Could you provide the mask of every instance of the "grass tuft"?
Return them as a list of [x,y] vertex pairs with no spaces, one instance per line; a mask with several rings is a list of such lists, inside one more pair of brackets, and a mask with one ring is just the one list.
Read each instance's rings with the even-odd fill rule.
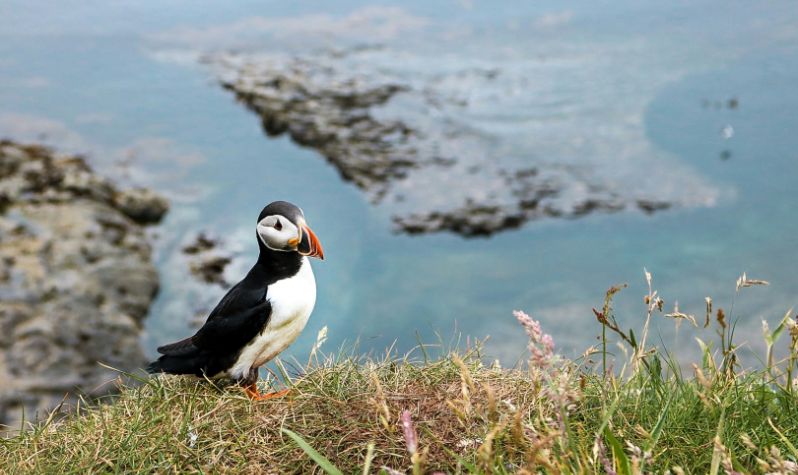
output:
[[[292,378],[289,397],[253,403],[237,387],[222,387],[192,378],[159,376],[121,389],[120,394],[104,402],[88,404],[63,419],[52,417],[0,442],[0,470],[20,473],[177,472],[264,473],[618,473],[797,473],[798,395],[794,386],[798,325],[788,312],[775,332],[765,329],[767,366],[743,372],[737,360],[730,317],[716,317],[720,350],[713,353],[711,343],[702,343],[702,361],[693,366],[694,376],[683,377],[680,365],[654,347],[646,346],[649,322],[662,308],[662,301],[651,287],[649,274],[644,325],[639,341],[631,330],[622,329],[612,314],[611,300],[621,287],[611,288],[597,317],[604,340],[614,334],[630,348],[620,371],[610,371],[607,350],[591,349],[580,360],[565,360],[553,352],[554,343],[536,321],[521,311],[514,314],[530,338],[530,364],[508,370],[484,364],[477,350],[454,352],[436,359],[388,356],[381,359],[353,356],[325,356],[316,348],[302,375]],[[777,362],[772,350],[789,333],[788,356]],[[742,277],[737,290],[760,284]],[[690,320],[677,310],[662,317]],[[707,299],[707,315],[714,313]]]

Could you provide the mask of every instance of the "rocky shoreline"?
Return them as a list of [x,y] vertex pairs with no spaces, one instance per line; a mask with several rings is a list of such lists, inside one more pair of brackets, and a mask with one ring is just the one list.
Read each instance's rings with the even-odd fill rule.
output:
[[23,411],[28,421],[65,400],[74,402],[79,395],[93,397],[114,391],[117,373],[100,365],[131,371],[141,367],[144,357],[139,341],[143,321],[158,290],[158,275],[151,259],[152,250],[145,231],[147,225],[159,222],[168,209],[167,200],[144,188],[120,190],[108,180],[95,174],[82,157],[59,154],[45,147],[19,144],[4,139],[0,144],[0,328],[0,423],[17,428]]
[[[589,167],[557,162],[555,157],[545,161],[517,157],[518,153],[537,154],[535,150],[516,151],[502,149],[501,140],[459,118],[467,111],[468,100],[448,94],[448,89],[438,87],[434,80],[393,76],[385,65],[373,71],[372,59],[350,61],[350,56],[371,54],[357,50],[297,57],[258,55],[216,54],[205,59],[218,70],[222,86],[235,94],[236,99],[259,116],[265,133],[270,136],[288,135],[297,144],[317,150],[337,169],[341,177],[365,192],[373,203],[386,207],[398,232],[416,234],[446,231],[468,237],[486,236],[542,218],[575,218],[594,213],[634,209],[648,214],[674,206],[673,202],[656,194],[619,189],[614,182],[595,178]],[[493,83],[501,73],[495,70],[468,70],[438,78],[438,82],[462,81],[473,91],[481,85],[500,94],[503,89]]]

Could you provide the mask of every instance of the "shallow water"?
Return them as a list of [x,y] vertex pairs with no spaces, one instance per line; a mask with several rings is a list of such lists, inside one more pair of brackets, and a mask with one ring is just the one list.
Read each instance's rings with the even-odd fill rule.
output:
[[[162,288],[146,326],[143,344],[151,355],[158,344],[182,336],[224,291],[190,281],[180,248],[202,230],[220,237],[236,259],[225,275],[231,281],[241,276],[256,254],[253,224],[262,205],[276,198],[300,203],[323,243],[328,260],[314,264],[319,286],[319,302],[306,331],[289,352],[303,361],[320,328],[329,326],[328,350],[358,338],[361,351],[381,351],[395,340],[400,351],[413,347],[417,340],[448,342],[455,332],[481,338],[490,335],[488,353],[511,363],[524,354],[525,340],[510,312],[520,307],[539,319],[565,355],[579,354],[600,333],[590,307],[600,307],[606,287],[623,281],[631,284],[615,300],[619,320],[639,328],[644,316],[644,267],[651,271],[669,310],[678,298],[681,310],[703,319],[705,295],[728,310],[739,274],[770,280],[770,287],[743,289],[734,304],[738,339],[760,352],[761,319],[774,323],[798,301],[796,274],[798,145],[798,11],[787,1],[754,6],[747,2],[690,2],[659,5],[580,3],[565,9],[554,2],[522,6],[482,6],[465,2],[430,5],[418,1],[391,7],[366,7],[361,2],[260,5],[239,1],[234,8],[184,2],[143,2],[117,5],[11,2],[0,8],[6,21],[0,28],[0,136],[46,142],[89,155],[95,165],[121,181],[150,185],[170,196],[174,205],[165,222],[154,230]],[[285,138],[266,139],[255,117],[218,86],[210,69],[197,62],[195,54],[229,48],[256,54],[288,51],[296,55],[355,44],[381,44],[381,48],[348,58],[361,74],[391,74],[470,102],[466,109],[444,108],[440,114],[486,134],[512,164],[566,163],[621,194],[652,193],[681,205],[649,216],[638,212],[590,215],[579,219],[535,221],[487,239],[466,239],[448,234],[408,237],[391,232],[390,205],[374,206],[313,151],[298,147]],[[656,318],[656,339],[683,355],[696,348],[692,335],[712,338],[707,331],[673,330],[673,322]],[[498,80],[490,82],[457,73],[475,68],[499,70]],[[412,103],[387,112],[429,121]],[[436,196],[421,191],[403,206],[420,206]],[[484,184],[463,180],[454,195]]]

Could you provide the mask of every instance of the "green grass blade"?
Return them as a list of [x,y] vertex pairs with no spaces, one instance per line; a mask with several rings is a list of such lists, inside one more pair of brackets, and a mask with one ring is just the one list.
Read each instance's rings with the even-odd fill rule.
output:
[[663,428],[664,422],[667,416],[669,409],[671,403],[673,399],[673,393],[671,393],[653,429],[652,428],[650,443],[648,450],[652,451],[656,445]]
[[465,467],[468,473],[479,473],[479,470],[476,464],[468,461],[463,457],[445,446],[442,446],[442,449],[451,457],[457,461],[459,466]]
[[327,458],[322,455],[311,446],[299,435],[288,429],[282,428],[281,432],[287,435],[296,442],[299,447],[315,462],[326,472],[331,475],[343,475],[343,473],[336,467]]
[[769,417],[768,419],[768,423],[779,436],[782,441],[789,449],[795,458],[798,459],[798,450],[790,441],[775,425]]
[[769,343],[775,344],[779,339],[782,333],[786,327],[787,322],[790,317],[792,313],[792,307],[786,313],[775,330],[772,332]]
[[620,402],[620,395],[617,395],[607,411],[604,415],[600,426],[596,433],[596,437],[605,432],[611,419]]
[[[721,459],[722,451],[718,449],[713,439],[712,449],[713,453],[711,461],[710,475],[717,475],[719,471]],[[718,426],[716,432],[715,439],[720,440],[721,434],[722,434],[725,416],[725,405],[721,410],[721,414],[719,420]]]
[[275,364],[283,380],[288,387],[293,387],[294,383],[290,375],[286,369],[282,361],[279,358],[275,360]]
[[619,475],[631,475],[631,465],[629,460],[623,449],[622,445],[612,433],[608,426],[604,428],[604,436],[611,448],[615,460]]

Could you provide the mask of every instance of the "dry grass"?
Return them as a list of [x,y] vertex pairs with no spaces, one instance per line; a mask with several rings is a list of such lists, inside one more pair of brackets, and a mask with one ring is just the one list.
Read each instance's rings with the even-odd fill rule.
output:
[[[757,473],[758,461],[772,458],[771,447],[778,447],[781,463],[795,461],[790,449],[774,428],[793,441],[798,434],[798,398],[773,389],[755,374],[729,381],[654,379],[642,374],[626,381],[587,374],[565,361],[571,372],[535,380],[528,372],[485,368],[473,354],[461,358],[456,355],[425,365],[387,359],[378,363],[348,359],[319,366],[294,381],[292,394],[284,399],[252,403],[236,387],[217,387],[207,382],[177,377],[157,377],[135,388],[125,388],[112,404],[103,404],[0,443],[0,464],[6,471],[25,473],[171,472],[302,473],[322,471],[281,429],[292,430],[345,473],[359,472],[369,459],[372,468],[387,467],[404,473],[416,467],[421,472],[508,473],[543,470],[550,473],[603,473],[602,457],[613,467],[626,463],[630,473],[641,473],[642,465],[660,472],[678,465],[693,473],[709,472],[715,450],[713,443],[722,419],[721,439],[743,472]],[[417,437],[417,456],[411,454],[399,419],[407,410]],[[626,461],[607,444],[606,432],[623,442]]]
[[[372,465],[403,468],[412,465],[401,427],[397,423],[401,411],[408,410],[418,436],[426,467],[445,469],[458,466],[457,457],[462,454],[467,460],[493,426],[510,412],[501,406],[511,404],[527,417],[534,406],[536,391],[525,373],[482,368],[476,358],[467,357],[467,364],[455,357],[420,366],[388,359],[378,363],[349,360],[321,365],[294,381],[291,396],[252,404],[236,387],[221,388],[192,378],[161,377],[150,380],[136,388],[125,388],[112,404],[95,405],[82,414],[32,430],[1,445],[0,456],[4,467],[32,473],[138,472],[143,471],[172,472],[200,471],[270,473],[313,472],[315,465],[302,450],[280,431],[284,427],[302,435],[313,447],[343,468],[352,469],[365,463],[368,443],[375,444]],[[463,374],[467,374],[468,384],[463,384]]]
[[[31,427],[18,436],[0,441],[0,466],[5,472],[40,473],[174,472],[255,473],[380,473],[620,473],[798,473],[798,394],[793,373],[798,359],[798,326],[788,313],[777,330],[767,332],[767,366],[757,371],[740,371],[726,315],[706,309],[718,327],[719,351],[706,344],[701,364],[694,365],[694,375],[686,379],[675,362],[644,342],[651,317],[662,310],[661,300],[651,288],[646,300],[646,317],[639,343],[632,332],[621,328],[612,314],[613,287],[596,319],[629,347],[630,358],[617,373],[604,373],[607,354],[591,350],[579,361],[562,360],[552,351],[553,343],[535,320],[519,311],[516,316],[530,337],[530,366],[523,369],[501,369],[484,365],[477,351],[447,355],[435,361],[413,361],[410,357],[375,359],[350,356],[322,357],[301,370],[302,376],[287,379],[293,390],[287,398],[251,403],[240,390],[190,378],[158,377],[125,388],[107,404],[92,404],[75,414]],[[786,336],[788,356],[776,362],[771,349],[784,343]],[[677,310],[664,316],[680,319],[694,318]]]

